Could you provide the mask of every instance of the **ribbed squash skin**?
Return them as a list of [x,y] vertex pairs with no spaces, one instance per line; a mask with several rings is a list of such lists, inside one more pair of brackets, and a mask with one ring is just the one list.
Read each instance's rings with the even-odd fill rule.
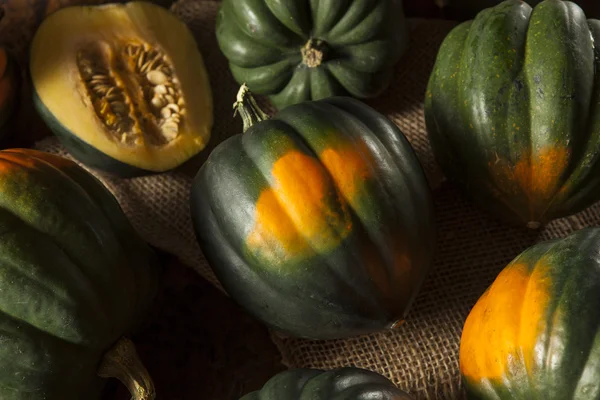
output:
[[6,150],[0,152],[0,255],[2,259],[0,270],[0,342],[0,399],[5,400],[74,400],[98,398],[105,380],[98,378],[96,374],[102,356],[121,336],[131,333],[147,312],[156,292],[158,266],[155,255],[132,228],[112,195],[94,178],[71,161],[52,155],[32,150]]
[[[404,52],[408,44],[407,31],[401,0],[322,0],[318,1],[300,0],[224,0],[217,17],[216,34],[220,48],[229,61],[232,74],[239,84],[246,83],[254,93],[269,95],[272,102],[280,109],[303,101],[320,99],[338,95],[349,95],[359,98],[375,97],[388,87],[392,77],[392,68]],[[312,38],[325,42],[322,61],[318,66],[310,67],[303,60],[302,49]]]
[[411,396],[400,390],[390,381],[384,377],[374,372],[354,367],[347,367],[329,371],[325,371],[313,369],[294,369],[281,372],[270,379],[261,390],[249,393],[239,400],[364,400],[368,399],[387,400],[412,400]]
[[581,9],[574,3],[556,0],[543,1],[533,9],[525,1],[509,0],[479,13],[475,19],[459,25],[444,40],[431,75],[425,98],[425,114],[429,136],[436,158],[447,176],[458,183],[481,207],[512,223],[536,227],[554,219],[576,213],[600,199],[600,87],[597,71],[600,64],[600,50],[593,45],[600,40],[600,21],[587,19]]
[[466,388],[471,399],[496,400],[530,399],[559,400],[600,400],[600,258],[600,228],[588,228],[574,233],[567,237],[535,245],[521,254],[504,269],[475,305],[466,321],[461,339],[460,368]]
[[191,212],[196,234],[205,256],[228,293],[251,313],[271,326],[294,336],[317,338],[338,338],[386,329],[404,317],[431,265],[435,238],[432,199],[424,173],[408,141],[391,121],[359,101],[349,98],[330,98],[288,107],[272,119],[254,124],[241,135],[233,136],[215,148],[198,173],[192,185]]

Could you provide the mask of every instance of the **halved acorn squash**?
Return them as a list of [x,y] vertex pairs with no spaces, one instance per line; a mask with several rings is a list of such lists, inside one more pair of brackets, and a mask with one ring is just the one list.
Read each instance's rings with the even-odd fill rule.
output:
[[89,166],[123,177],[162,172],[177,167],[201,151],[209,139],[213,121],[213,109],[210,85],[202,56],[191,33],[185,24],[166,9],[148,2],[131,2],[126,4],[113,4],[68,7],[55,12],[45,19],[36,33],[31,45],[30,66],[36,108],[44,120],[74,157]]

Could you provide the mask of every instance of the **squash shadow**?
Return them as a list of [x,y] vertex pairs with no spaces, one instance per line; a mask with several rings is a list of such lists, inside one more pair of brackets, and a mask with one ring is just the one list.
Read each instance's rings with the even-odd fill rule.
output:
[[458,24],[453,21],[416,19],[408,19],[409,45],[401,59],[394,67],[394,74],[390,85],[380,96],[364,101],[386,115],[400,116],[405,113],[412,112],[417,109],[422,109],[427,85],[439,49],[446,36]]
[[[153,380],[157,391],[157,400],[195,400],[199,398],[207,400],[236,400],[246,393],[259,389],[271,376],[284,369],[279,353],[270,339],[267,328],[246,313],[235,303],[193,270],[183,265],[172,256],[168,256],[156,302],[144,325],[132,339],[142,360]],[[112,378],[103,394],[103,400],[129,400],[130,396],[124,386]]]
[[424,284],[407,319],[435,319],[451,312],[460,312],[465,318],[473,305],[494,280],[502,269],[523,251],[540,240],[540,231],[507,225],[475,206],[450,182],[446,181],[434,193],[437,230],[436,253],[433,269]]
[[364,102],[390,119],[402,132],[408,140],[415,151],[423,167],[432,186],[436,187],[442,179],[442,173],[436,161],[428,139],[424,113],[424,102],[427,85],[440,46],[447,35],[457,24],[453,21],[414,19],[409,19],[409,27],[410,43],[406,52],[395,67],[393,78],[389,88],[376,98]]
[[204,149],[198,154],[179,167],[180,171],[190,176],[194,176],[216,146],[229,137],[242,132],[242,119],[238,116],[234,118],[232,106],[235,102],[239,86],[233,77],[229,69],[228,61],[219,48],[215,33],[216,25],[216,16],[221,2],[185,0],[179,0],[171,9],[191,30],[203,59],[210,83],[213,102],[213,125],[209,141]]

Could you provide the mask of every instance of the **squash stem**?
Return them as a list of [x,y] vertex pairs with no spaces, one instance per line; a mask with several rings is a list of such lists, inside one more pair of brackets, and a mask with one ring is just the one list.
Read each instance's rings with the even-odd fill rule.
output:
[[270,117],[261,110],[251,93],[247,85],[244,83],[240,88],[237,95],[237,101],[233,104],[234,112],[234,117],[239,112],[243,121],[243,132],[244,132],[257,122],[266,120]]
[[320,66],[324,61],[327,49],[327,45],[325,41],[315,38],[311,38],[305,45],[301,50],[303,64],[310,68],[315,68]]
[[151,377],[139,358],[133,342],[129,339],[122,337],[105,355],[97,373],[100,377],[107,378],[115,378],[122,382],[128,389],[132,396],[132,400],[154,400],[156,396],[154,385]]

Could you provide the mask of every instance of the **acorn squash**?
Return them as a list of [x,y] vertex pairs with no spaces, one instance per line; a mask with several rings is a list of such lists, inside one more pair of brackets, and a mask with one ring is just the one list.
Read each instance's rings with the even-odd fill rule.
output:
[[465,323],[460,344],[460,369],[466,389],[472,399],[492,400],[527,399],[562,400],[600,400],[600,257],[600,228],[588,228],[574,233],[564,238],[545,242],[532,246],[517,257],[502,271],[473,307]]
[[166,9],[148,2],[131,2],[124,4],[66,7],[55,12],[46,18],[37,31],[31,45],[30,67],[36,107],[43,119],[74,157],[88,166],[123,177],[135,176],[166,171],[177,167],[201,151],[209,139],[213,122],[211,90],[202,57],[187,26]]
[[294,336],[314,338],[340,338],[397,327],[405,316],[432,264],[435,234],[431,193],[422,168],[410,144],[396,126],[382,115],[355,99],[339,97],[301,103],[288,107],[269,120],[259,109],[246,87],[242,85],[236,106],[244,120],[244,133],[233,136],[217,146],[197,174],[192,185],[191,210],[195,231],[202,250],[217,277],[231,296],[251,313],[270,326]]
[[126,384],[135,400],[154,399],[154,389],[150,377],[138,358],[130,340],[126,338],[138,327],[151,306],[157,289],[158,262],[154,253],[131,227],[115,198],[95,178],[70,160],[34,150],[9,149],[0,152],[0,286],[0,370],[0,399],[5,400],[65,400],[98,399],[107,377],[116,377]]
[[408,32],[401,0],[328,0],[314,1],[280,0],[224,0],[217,16],[216,35],[221,50],[229,61],[231,71],[238,84],[246,83],[254,93],[268,95],[275,106],[281,109],[289,105],[309,100],[315,100],[338,95],[349,95],[359,98],[369,98],[377,96],[388,87],[392,77],[394,65],[404,53],[408,44]]
[[532,9],[525,1],[509,0],[479,13],[474,20],[463,23],[450,32],[440,48],[426,93],[425,112],[428,134],[436,159],[447,176],[458,184],[482,208],[511,223],[536,228],[552,220],[579,212],[600,199],[600,80],[598,76],[600,69],[600,20],[587,20],[581,8],[569,1],[545,0]]
[[354,367],[346,367],[328,371],[312,369],[294,369],[281,372],[273,377],[258,391],[252,392],[244,396],[239,400],[301,400],[305,399],[316,400],[364,400],[368,399],[387,400],[413,400],[411,396],[397,388],[391,381],[381,375],[371,371]]

